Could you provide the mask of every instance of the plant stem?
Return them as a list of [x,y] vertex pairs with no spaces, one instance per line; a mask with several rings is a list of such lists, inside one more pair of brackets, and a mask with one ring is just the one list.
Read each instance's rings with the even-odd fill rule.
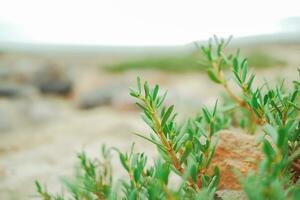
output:
[[[152,119],[153,119],[157,135],[159,136],[159,138],[163,145],[166,149],[169,156],[172,161],[173,165],[175,168],[180,174],[182,177],[185,173],[185,171],[176,155],[172,146],[165,136],[163,132],[161,124],[161,120],[158,116],[157,114],[157,110],[151,106],[147,100],[145,98],[141,97],[141,99],[149,110],[150,110]],[[189,182],[190,186],[194,188],[197,192],[199,188],[198,189],[197,184],[195,184],[191,178],[189,178]]]

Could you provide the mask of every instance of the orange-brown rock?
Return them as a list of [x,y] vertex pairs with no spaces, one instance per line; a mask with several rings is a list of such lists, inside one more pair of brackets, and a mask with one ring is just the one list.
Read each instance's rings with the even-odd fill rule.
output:
[[262,158],[260,147],[255,140],[255,136],[244,134],[246,133],[234,133],[230,131],[222,131],[220,134],[220,138],[216,149],[215,156],[212,162],[213,165],[217,165],[220,170],[220,189],[233,189],[231,190],[241,189],[240,183],[238,179],[233,171],[234,168],[246,175],[249,171],[253,171],[257,170],[258,163]]

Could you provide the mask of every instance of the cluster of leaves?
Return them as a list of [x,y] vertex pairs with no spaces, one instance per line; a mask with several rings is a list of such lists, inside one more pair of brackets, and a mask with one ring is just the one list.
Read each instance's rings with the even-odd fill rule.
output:
[[146,139],[154,144],[157,148],[164,162],[170,164],[171,170],[187,182],[184,187],[186,192],[193,196],[202,189],[208,187],[214,191],[218,183],[219,177],[218,167],[216,167],[213,174],[209,176],[208,172],[215,150],[217,139],[215,136],[218,131],[222,129],[226,122],[225,118],[218,114],[217,109],[217,102],[214,107],[214,108],[211,112],[206,108],[202,108],[202,114],[193,119],[189,119],[186,123],[181,126],[177,125],[175,119],[177,115],[174,111],[174,106],[165,107],[162,103],[166,96],[166,92],[162,96],[158,96],[160,86],[156,85],[151,89],[146,81],[142,86],[140,79],[138,77],[137,82],[138,88],[135,90],[131,89],[131,96],[136,97],[138,101],[136,104],[143,110],[142,117],[144,120],[153,131],[150,135],[150,137],[146,137],[140,134],[135,134]]
[[[214,82],[223,86],[228,95],[239,109],[236,111],[247,113],[249,125],[249,129],[254,132],[257,125],[263,128],[264,135],[262,142],[264,158],[260,165],[258,175],[251,175],[244,181],[245,189],[250,199],[286,199],[300,193],[298,180],[300,172],[299,164],[300,142],[300,124],[299,117],[300,113],[299,96],[299,81],[294,81],[294,88],[290,91],[285,90],[283,82],[273,88],[267,83],[259,87],[253,87],[255,75],[249,72],[248,62],[246,58],[240,57],[239,49],[235,55],[226,55],[223,49],[227,46],[228,42],[223,39],[214,38],[214,45],[211,40],[206,47],[202,47],[202,52],[205,54],[210,66],[207,71],[210,78]],[[241,94],[237,94],[230,88],[229,83],[231,77],[241,90]],[[224,65],[231,66],[231,76],[227,76],[224,71]],[[253,194],[253,188],[257,191]]]
[[[134,134],[149,141],[155,145],[159,153],[159,156],[153,166],[147,164],[147,156],[142,153],[135,153],[132,146],[130,153],[124,153],[115,148],[119,156],[121,165],[128,174],[129,181],[124,180],[120,180],[115,187],[112,183],[110,166],[108,161],[98,164],[86,158],[85,154],[78,155],[81,165],[81,173],[78,173],[75,180],[64,180],[64,183],[67,187],[68,195],[75,199],[185,199],[214,199],[218,196],[215,194],[219,181],[219,171],[217,166],[211,166],[218,138],[217,134],[228,122],[225,117],[218,112],[217,107],[217,101],[211,112],[208,108],[204,107],[199,115],[194,118],[189,119],[183,124],[177,124],[175,119],[177,115],[174,111],[174,106],[164,106],[164,102],[167,93],[161,94],[158,84],[151,88],[146,81],[143,85],[139,77],[137,80],[137,90],[131,89],[130,95],[137,99],[136,105],[142,109],[142,117],[151,130],[149,137],[142,134],[136,133]],[[62,195],[51,195],[37,183],[37,191],[44,200],[59,199],[64,199]],[[169,176],[177,176],[181,181],[177,189],[173,186],[168,185]],[[104,160],[108,159],[110,153],[103,150]],[[119,192],[121,186],[123,193]]]
[[[226,105],[220,109],[217,102],[211,110],[205,107],[201,111],[196,117],[188,119],[182,124],[178,123],[176,119],[177,114],[174,110],[174,105],[166,106],[164,103],[167,93],[161,93],[158,84],[151,88],[147,82],[142,83],[137,77],[137,89],[130,89],[130,95],[136,99],[136,104],[142,111],[142,118],[149,127],[151,131],[149,135],[134,133],[152,143],[158,151],[158,157],[154,164],[148,163],[147,155],[134,152],[134,144],[129,152],[125,153],[117,149],[113,148],[119,157],[120,163],[126,173],[128,178],[113,181],[110,161],[112,149],[102,148],[102,160],[91,160],[83,153],[79,154],[80,166],[74,179],[62,179],[67,191],[64,195],[59,194],[55,195],[51,194],[36,181],[37,192],[43,200],[83,199],[87,200],[102,199],[188,199],[217,199],[219,195],[216,194],[220,177],[218,167],[212,164],[218,138],[218,131],[228,127],[233,120],[228,118],[228,112],[241,112],[240,116],[241,120],[248,121],[248,129],[254,132],[259,126],[264,134],[261,138],[262,150],[264,157],[259,166],[258,173],[249,173],[247,177],[241,176],[241,182],[250,200],[277,199],[299,199],[300,189],[299,183],[300,165],[300,142],[299,99],[300,81],[294,81],[294,89],[289,91],[284,88],[283,84],[273,87],[266,83],[259,87],[254,87],[255,75],[249,72],[248,61],[240,56],[239,50],[235,55],[226,55],[224,49],[229,42],[222,39],[215,38],[215,43],[209,42],[209,44],[201,49],[207,59],[208,75],[212,81],[223,86],[234,105]],[[231,68],[231,79],[234,79],[241,92],[237,94],[230,86],[230,77],[227,76],[227,68]],[[168,180],[172,177],[176,177],[180,180],[178,185],[170,184]]]
[[110,149],[109,149],[102,145],[101,153],[102,159],[100,160],[92,160],[88,158],[85,153],[79,153],[77,157],[78,157],[80,166],[76,172],[73,180],[64,178],[62,181],[66,187],[69,193],[65,195],[63,194],[57,194],[53,195],[48,192],[47,189],[42,187],[40,183],[36,180],[36,189],[38,193],[42,199],[47,200],[57,200],[70,199],[70,198],[78,200],[85,199],[106,199],[114,197],[114,193],[112,190],[112,178],[111,155]]

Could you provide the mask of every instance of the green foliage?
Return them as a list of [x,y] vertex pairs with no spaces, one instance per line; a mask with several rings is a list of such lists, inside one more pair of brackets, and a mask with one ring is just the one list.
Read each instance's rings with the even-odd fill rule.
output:
[[[197,199],[201,197],[208,199],[215,199],[219,179],[219,171],[217,166],[211,166],[211,162],[214,155],[218,137],[216,133],[229,123],[226,118],[217,111],[217,101],[212,111],[204,107],[199,115],[194,118],[189,119],[183,124],[176,124],[176,114],[173,105],[169,106],[164,105],[164,101],[167,93],[161,93],[158,84],[151,88],[147,82],[142,83],[139,77],[137,79],[137,89],[130,89],[130,95],[137,100],[136,105],[142,109],[142,118],[152,131],[148,137],[142,134],[136,133],[134,134],[149,141],[155,145],[159,153],[159,157],[156,161],[153,166],[147,165],[147,156],[142,153],[135,153],[132,145],[130,153],[124,153],[117,149],[115,149],[119,156],[121,165],[128,174],[129,182],[125,179],[120,180],[122,194],[119,188],[112,184],[111,168],[109,160],[111,152],[104,147],[102,151],[104,161],[93,161],[87,158],[83,152],[78,155],[80,163],[80,170],[76,175],[74,180],[63,179],[63,182],[67,189],[68,195],[71,199],[114,199],[118,198],[129,199]],[[168,185],[169,179],[171,175],[180,177],[181,181],[177,189]],[[57,197],[49,194],[38,185],[37,190],[41,197],[46,200],[51,200]],[[63,199],[64,195],[60,195],[59,198]]]
[[85,153],[78,153],[79,165],[80,163],[78,170],[73,179],[69,179],[63,178],[62,181],[68,192],[66,196],[62,194],[53,195],[49,194],[46,190],[42,188],[39,182],[36,182],[36,188],[42,199],[47,200],[58,200],[69,199],[71,198],[76,200],[87,199],[85,200],[104,199],[111,199],[112,195],[112,175],[110,159],[111,155],[110,150],[103,145],[101,151],[102,156],[102,160],[92,160],[88,158]]
[[[239,108],[237,112],[247,113],[247,115],[239,115],[241,121],[248,117],[247,121],[252,123],[248,124],[250,129],[256,126],[263,126],[264,134],[262,142],[262,149],[264,156],[257,174],[249,174],[247,178],[243,181],[245,191],[248,195],[249,199],[294,199],[295,195],[298,195],[300,184],[296,183],[299,179],[300,169],[299,170],[300,140],[300,123],[299,119],[300,115],[299,102],[299,81],[294,81],[294,88],[289,92],[283,87],[283,83],[272,88],[267,82],[262,86],[254,87],[253,82],[255,78],[254,74],[249,72],[248,60],[240,56],[239,49],[235,55],[226,55],[224,48],[228,42],[222,39],[215,38],[214,43],[210,41],[207,47],[202,47],[202,51],[210,63],[208,70],[208,74],[212,81],[223,86],[231,99]],[[237,94],[230,88],[228,83],[231,77],[240,89],[242,94]],[[224,64],[229,65],[232,73],[229,79],[224,73]]]
[[[300,147],[300,106],[299,101],[300,81],[295,79],[293,89],[287,91],[283,83],[272,87],[267,83],[258,87],[254,85],[255,75],[251,73],[247,58],[241,57],[239,51],[233,55],[227,55],[224,49],[230,41],[214,37],[214,42],[210,41],[208,45],[201,48],[203,55],[206,59],[207,73],[211,80],[224,88],[228,95],[224,106],[218,106],[218,100],[212,110],[204,106],[197,116],[189,118],[182,124],[176,121],[175,105],[165,105],[164,101],[168,92],[161,92],[159,85],[151,86],[137,77],[137,89],[130,89],[130,94],[136,101],[136,105],[142,110],[141,117],[152,132],[147,135],[139,133],[134,134],[150,142],[156,147],[159,157],[150,165],[147,156],[143,153],[135,153],[133,144],[130,151],[126,153],[114,148],[119,157],[120,165],[127,174],[127,177],[117,181],[113,181],[110,161],[112,154],[110,149],[102,147],[102,160],[91,160],[83,153],[78,154],[80,166],[73,179],[62,179],[66,190],[65,194],[52,195],[36,181],[36,189],[40,197],[45,200],[82,199],[86,200],[103,199],[128,199],[132,200],[141,199],[207,199],[212,200],[218,198],[217,192],[220,176],[218,166],[214,166],[212,161],[215,154],[219,131],[230,127],[230,125],[246,128],[251,131],[261,130],[262,136],[260,141],[264,157],[261,161],[257,172],[251,172],[245,177],[240,175],[242,185],[250,200],[279,199],[299,199],[300,191]],[[230,88],[230,79],[234,80],[240,90],[238,94]],[[180,180],[177,186],[168,182],[171,176],[177,176]]]
[[262,142],[263,152],[265,156],[260,165],[259,170],[257,174],[251,173],[244,179],[242,181],[245,190],[250,200],[257,200],[272,199],[276,200],[295,199],[299,199],[300,185],[299,180],[297,183],[293,183],[289,177],[293,175],[289,171],[291,164],[300,155],[299,146],[297,151],[289,153],[289,137],[290,133],[295,133],[296,131],[299,137],[299,125],[293,124],[292,123],[282,127],[275,128],[268,124],[264,128],[265,133],[271,137],[264,138]]

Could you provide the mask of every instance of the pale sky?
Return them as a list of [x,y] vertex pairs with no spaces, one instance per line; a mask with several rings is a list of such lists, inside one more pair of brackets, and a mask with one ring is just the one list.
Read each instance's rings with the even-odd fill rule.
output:
[[118,45],[175,45],[188,43],[192,41],[206,39],[215,34],[222,36],[232,35],[236,36],[243,36],[272,33],[282,31],[280,21],[288,17],[300,16],[300,0],[294,0],[205,0],[183,0],[179,1],[171,0],[90,0],[0,0],[0,40],[5,41],[40,43]]

